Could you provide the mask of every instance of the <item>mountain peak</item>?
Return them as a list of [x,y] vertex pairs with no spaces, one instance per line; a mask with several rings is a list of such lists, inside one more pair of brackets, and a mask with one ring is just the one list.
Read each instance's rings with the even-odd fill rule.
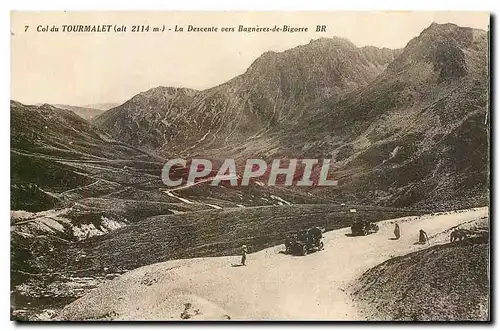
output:
[[459,26],[453,23],[438,23],[434,21],[427,27],[427,28],[422,31],[425,31],[429,29],[434,29],[447,28],[445,27],[452,28],[460,28]]

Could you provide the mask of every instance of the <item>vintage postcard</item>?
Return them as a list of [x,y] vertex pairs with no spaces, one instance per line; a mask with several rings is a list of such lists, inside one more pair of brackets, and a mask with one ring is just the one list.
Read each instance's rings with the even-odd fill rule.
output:
[[10,179],[11,319],[18,321],[319,321],[490,321],[490,183],[489,12],[29,12],[15,11],[11,13]]

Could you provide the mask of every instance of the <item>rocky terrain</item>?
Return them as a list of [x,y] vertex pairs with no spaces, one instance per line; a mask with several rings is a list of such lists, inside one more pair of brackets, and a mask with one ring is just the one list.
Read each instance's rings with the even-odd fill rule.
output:
[[358,48],[345,39],[320,39],[281,53],[267,52],[257,59],[245,73],[219,86],[203,91],[161,87],[139,94],[124,104],[103,114],[96,119],[97,126],[129,143],[165,157],[203,155],[221,159],[227,157],[242,159],[257,157],[266,159],[281,158],[331,158],[336,162],[333,174],[339,181],[339,188],[317,188],[313,193],[324,198],[390,206],[442,209],[454,209],[487,204],[488,191],[488,125],[485,121],[488,110],[488,36],[486,31],[460,27],[453,24],[432,24],[400,50],[378,49],[374,47]]

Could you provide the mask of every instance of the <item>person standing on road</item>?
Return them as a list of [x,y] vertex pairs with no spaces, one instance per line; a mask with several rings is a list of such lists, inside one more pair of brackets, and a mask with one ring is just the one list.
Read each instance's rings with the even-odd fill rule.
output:
[[394,231],[395,238],[397,241],[400,237],[400,228],[398,223],[396,221]]
[[247,251],[247,247],[246,245],[242,245],[241,252],[241,264],[242,266],[246,266],[246,259]]

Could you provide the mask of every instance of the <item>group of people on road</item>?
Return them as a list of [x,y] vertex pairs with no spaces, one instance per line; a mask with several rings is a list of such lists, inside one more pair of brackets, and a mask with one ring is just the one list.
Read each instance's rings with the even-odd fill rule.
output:
[[[426,232],[422,229],[419,230],[418,240],[417,244],[425,244],[429,242],[429,240]],[[398,240],[401,236],[401,232],[399,224],[396,221],[394,231],[395,240]]]

